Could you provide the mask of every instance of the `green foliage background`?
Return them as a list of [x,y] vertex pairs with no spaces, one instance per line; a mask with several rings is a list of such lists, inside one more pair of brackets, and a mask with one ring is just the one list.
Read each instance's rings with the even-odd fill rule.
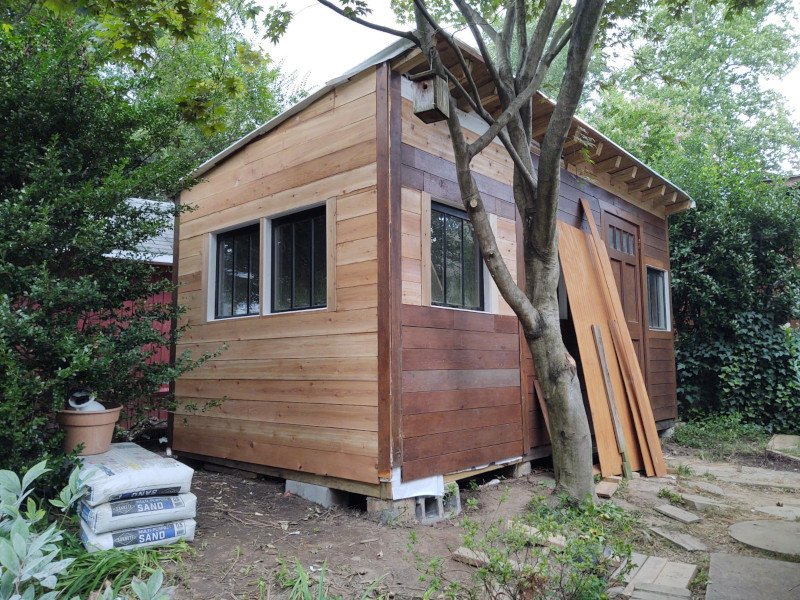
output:
[[281,90],[295,86],[251,41],[252,11],[246,4],[214,5],[214,18],[196,22],[180,36],[168,26],[157,26],[137,43],[135,57],[96,34],[98,24],[107,21],[90,12],[26,3],[5,5],[0,32],[0,214],[0,467],[19,470],[43,458],[60,456],[60,435],[52,419],[73,386],[88,386],[105,405],[138,405],[143,412],[152,407],[157,387],[199,363],[187,355],[179,356],[174,366],[150,362],[155,347],[171,343],[184,332],[181,327],[164,336],[153,328],[153,322],[168,322],[180,316],[181,308],[147,301],[154,296],[173,290],[170,281],[144,261],[112,259],[109,255],[120,252],[136,253],[144,242],[161,232],[175,218],[173,209],[156,212],[126,202],[131,197],[167,200],[192,181],[185,179],[195,166],[247,131],[275,115],[290,99]]

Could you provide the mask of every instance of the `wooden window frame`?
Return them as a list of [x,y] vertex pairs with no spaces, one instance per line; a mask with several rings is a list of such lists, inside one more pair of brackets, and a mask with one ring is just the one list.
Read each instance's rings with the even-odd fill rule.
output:
[[[262,288],[262,270],[261,259],[262,255],[260,242],[261,236],[260,222],[246,224],[220,232],[214,235],[214,249],[212,259],[214,263],[214,284],[211,296],[213,312],[213,320],[221,320],[257,316],[261,314],[263,297]],[[257,252],[258,262],[254,269],[251,263],[252,247],[248,253],[248,272],[250,278],[255,274],[258,278],[258,309],[250,313],[251,298],[248,289],[248,312],[243,314],[220,314],[220,281],[221,277],[220,260],[220,253],[223,246],[223,242],[226,237],[233,237],[244,234],[249,229],[248,233],[257,232],[257,237],[259,241],[259,247]],[[234,284],[231,288],[231,311],[233,311],[233,304]],[[235,254],[234,256],[234,271],[235,269]],[[249,241],[252,245],[252,236]]]
[[[460,219],[462,223],[461,246],[461,257],[462,279],[465,259],[464,254],[464,243],[463,222],[471,223],[466,212],[446,204],[433,200],[427,205],[430,207],[425,216],[427,221],[427,238],[422,238],[427,240],[427,273],[421,277],[429,280],[425,298],[430,301],[431,305],[437,307],[478,312],[487,312],[484,276],[484,265],[480,255],[480,251],[477,246],[477,239],[475,239],[477,258],[478,263],[476,267],[478,279],[479,303],[477,307],[464,306],[464,291],[463,284],[461,294],[462,304],[458,305],[449,304],[445,302],[433,302],[432,297],[432,285],[430,281],[432,274],[432,256],[431,233],[434,212]],[[447,298],[446,265],[442,284],[443,290],[443,298]]]
[[[646,306],[647,330],[654,332],[670,332],[672,327],[671,308],[670,281],[670,275],[669,270],[652,264],[645,264]],[[660,287],[663,298],[663,307],[664,327],[653,326],[651,322],[651,298],[650,271],[660,272],[663,276],[663,282]]]
[[[269,246],[270,255],[269,260],[270,269],[269,278],[270,289],[269,293],[270,307],[270,314],[280,314],[303,311],[316,310],[325,310],[330,304],[328,278],[330,274],[329,264],[328,225],[329,212],[325,204],[307,208],[285,215],[273,218],[269,220],[270,237]],[[311,233],[311,261],[309,286],[310,302],[309,306],[298,307],[294,306],[296,285],[293,260],[292,287],[292,307],[283,309],[277,309],[275,295],[277,290],[276,279],[276,265],[277,255],[275,229],[280,226],[289,223],[295,223],[308,220],[312,221]],[[326,279],[325,288],[325,301],[321,304],[313,304],[315,268],[314,259],[315,239],[314,235],[313,220],[321,216],[323,218],[325,241],[325,267],[324,271]]]

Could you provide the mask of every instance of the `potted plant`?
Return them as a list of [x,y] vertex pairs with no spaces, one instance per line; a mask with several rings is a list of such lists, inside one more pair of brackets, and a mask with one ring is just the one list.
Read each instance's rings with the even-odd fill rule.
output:
[[115,426],[120,416],[121,406],[107,409],[95,399],[94,394],[84,389],[76,389],[70,395],[65,409],[58,411],[57,420],[65,432],[64,443],[64,452],[70,453],[82,444],[81,456],[99,454],[108,451],[113,435]]

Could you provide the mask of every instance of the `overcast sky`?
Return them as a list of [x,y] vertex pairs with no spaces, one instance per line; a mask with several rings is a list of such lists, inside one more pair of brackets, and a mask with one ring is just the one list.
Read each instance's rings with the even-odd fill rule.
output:
[[[286,70],[297,72],[300,77],[307,76],[307,87],[312,90],[321,86],[327,81],[336,77],[396,40],[395,37],[365,28],[337,15],[314,0],[286,0],[288,9],[296,14],[285,36],[276,47],[268,44],[263,48],[277,61],[282,61]],[[782,81],[773,81],[770,85],[783,92],[793,110],[796,121],[800,121],[800,64]],[[402,28],[395,23],[388,0],[367,0],[374,13],[369,20],[382,24]],[[798,14],[800,16],[800,0],[793,0]],[[260,0],[265,7],[272,4],[269,0]],[[800,20],[795,22],[800,29]]]

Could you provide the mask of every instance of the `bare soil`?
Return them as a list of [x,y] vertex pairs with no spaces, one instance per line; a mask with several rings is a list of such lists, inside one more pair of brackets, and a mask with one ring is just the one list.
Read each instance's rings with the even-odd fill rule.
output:
[[[198,498],[197,532],[193,556],[188,557],[181,571],[177,599],[219,600],[285,598],[289,593],[276,584],[275,575],[284,563],[291,569],[296,560],[316,578],[325,567],[324,579],[331,595],[357,599],[372,584],[383,598],[420,598],[425,589],[414,554],[427,559],[442,557],[448,578],[462,580],[472,576],[473,569],[450,559],[450,552],[461,544],[463,532],[459,517],[432,525],[382,524],[370,517],[361,507],[324,509],[284,492],[283,481],[236,472],[221,473],[198,470],[195,475],[193,489]],[[623,485],[612,501],[638,516],[639,526],[631,535],[634,551],[699,565],[700,569],[692,587],[694,599],[703,599],[709,552],[687,552],[650,531],[652,525],[688,533],[702,540],[711,551],[792,560],[742,546],[727,534],[728,526],[737,521],[772,517],[752,510],[756,505],[800,504],[799,491],[758,488],[717,481],[698,475],[687,477],[671,475],[664,478],[636,478]],[[534,496],[549,494],[553,475],[541,470],[526,478],[502,480],[497,484],[472,489],[462,481],[462,505],[470,517],[484,523],[519,515]],[[653,507],[670,502],[657,494],[663,489],[709,496],[730,505],[730,509],[701,513],[701,522],[687,526],[657,513]],[[709,481],[723,489],[725,497],[715,497],[691,487],[691,480]],[[667,446],[666,451],[673,458],[693,458],[692,453]],[[758,462],[762,468],[778,462],[779,470],[791,470],[782,461]],[[413,534],[416,539],[412,553],[409,543]]]
[[[318,576],[323,567],[330,594],[355,599],[377,581],[377,590],[387,596],[397,598],[419,598],[425,589],[409,545],[411,533],[415,533],[414,551],[426,559],[448,556],[461,543],[462,534],[458,518],[431,525],[379,524],[360,507],[324,509],[295,496],[284,494],[283,481],[240,473],[220,473],[198,470],[193,481],[193,491],[198,497],[197,533],[193,546],[196,554],[187,558],[179,574],[182,580],[175,598],[199,600],[281,598],[288,594],[274,582],[282,561],[291,568],[297,560],[306,571]],[[480,520],[505,519],[520,513],[532,497],[549,488],[536,485],[537,475],[529,478],[506,481],[474,491],[462,491],[462,503],[473,497],[478,503],[477,508],[467,510],[471,516]],[[450,560],[448,575],[455,579],[470,577],[472,569]]]

